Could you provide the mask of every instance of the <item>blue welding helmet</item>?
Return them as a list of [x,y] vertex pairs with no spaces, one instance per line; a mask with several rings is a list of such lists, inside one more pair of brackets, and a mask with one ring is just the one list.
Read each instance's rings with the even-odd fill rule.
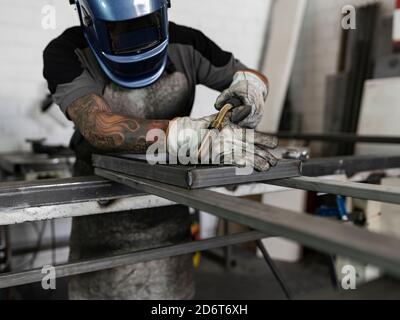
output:
[[142,88],[152,84],[160,78],[167,64],[168,34],[168,20],[167,11],[170,4],[169,0],[69,0],[76,4],[83,31],[89,45],[105,74],[115,83],[120,86],[131,89]]

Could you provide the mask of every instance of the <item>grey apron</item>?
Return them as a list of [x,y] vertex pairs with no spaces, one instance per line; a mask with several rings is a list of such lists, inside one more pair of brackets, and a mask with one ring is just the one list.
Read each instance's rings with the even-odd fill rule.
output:
[[[183,206],[171,206],[171,207],[148,209],[85,217],[74,218],[71,236],[70,253],[70,261],[76,261],[125,253],[129,252],[185,242],[190,241],[190,217],[188,208]],[[192,273],[192,260],[190,255],[171,258],[133,265],[78,276],[70,278],[69,291],[70,299],[191,299],[194,294],[194,287]],[[125,90],[111,84],[105,88],[104,97],[116,113],[151,119],[170,119],[176,116],[186,103],[189,90],[187,81],[183,73],[177,72],[165,73],[162,78],[153,85],[144,89],[134,90]],[[93,168],[85,162],[77,160],[75,175],[87,175],[93,173]]]

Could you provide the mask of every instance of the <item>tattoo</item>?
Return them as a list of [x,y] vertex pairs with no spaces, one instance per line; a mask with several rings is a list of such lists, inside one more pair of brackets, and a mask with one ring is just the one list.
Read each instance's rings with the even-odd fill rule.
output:
[[156,120],[138,119],[131,117],[112,113],[112,110],[106,101],[101,97],[95,94],[90,94],[77,100],[68,107],[68,114],[83,136],[94,146],[100,149],[111,151],[128,151],[134,153],[146,153],[147,149],[154,141],[146,141],[146,136],[149,130],[156,129],[167,130],[169,122],[168,120]]

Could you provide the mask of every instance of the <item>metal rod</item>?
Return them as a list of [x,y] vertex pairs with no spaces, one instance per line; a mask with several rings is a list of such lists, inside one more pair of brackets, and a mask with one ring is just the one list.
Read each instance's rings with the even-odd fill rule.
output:
[[97,201],[112,200],[135,196],[143,195],[130,188],[96,176],[89,176],[85,177],[60,179],[53,179],[30,182],[6,182],[0,183],[0,209],[14,209],[29,208],[38,206],[67,204],[74,203],[78,203],[88,201]]
[[[231,268],[232,264],[232,247],[228,246],[224,247],[224,256],[225,262],[224,260],[225,268],[229,270]],[[223,219],[223,224],[224,234],[225,236],[230,234],[230,228],[229,221]]]
[[278,208],[241,198],[237,198],[206,190],[188,190],[144,179],[135,178],[125,175],[98,169],[97,174],[140,190],[151,193],[169,200],[204,211],[266,233],[272,236],[280,236],[292,239],[305,245],[323,252],[340,254],[347,257],[351,257],[358,261],[368,263],[380,267],[393,275],[400,276],[400,239],[370,232],[354,226],[344,225],[342,223]]
[[[135,252],[123,255],[90,260],[82,262],[73,263],[57,266],[55,267],[56,277],[60,278],[98,271],[110,269],[133,264],[168,258],[169,257],[183,255],[192,253],[226,246],[255,241],[266,237],[265,233],[254,231],[237,234],[205,240],[165,247]],[[43,279],[43,275],[40,268],[39,269],[16,273],[11,273],[0,276],[0,288],[5,288],[32,283],[39,282]]]
[[359,135],[348,133],[343,133],[323,134],[315,133],[309,134],[289,132],[281,132],[277,133],[268,133],[281,139],[296,140],[302,140],[308,142],[317,141],[321,142],[338,143],[345,143],[343,142],[352,143],[363,143],[396,144],[400,144],[400,136],[381,136],[363,135]]
[[266,262],[270,268],[273,274],[282,290],[284,294],[288,300],[292,300],[293,296],[289,288],[272,258],[270,256],[266,248],[262,242],[261,240],[257,240],[256,243],[264,258]]
[[332,180],[327,180],[319,178],[304,177],[285,179],[268,182],[265,183],[278,186],[309,191],[339,195],[362,199],[394,204],[400,204],[400,188],[369,184],[355,183],[348,181],[345,182]]
[[352,176],[355,174],[362,172],[392,169],[400,168],[400,156],[391,156],[384,155],[380,156],[351,156],[333,157],[316,159],[312,159],[304,163],[303,164],[302,172],[303,176],[308,176],[317,177],[329,175],[342,174],[344,173],[348,176]]

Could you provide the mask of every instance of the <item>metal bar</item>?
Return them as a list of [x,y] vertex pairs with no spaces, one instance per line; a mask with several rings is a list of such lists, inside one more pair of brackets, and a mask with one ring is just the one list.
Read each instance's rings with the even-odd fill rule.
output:
[[266,248],[262,242],[261,240],[257,240],[256,243],[264,258],[266,262],[270,268],[273,274],[282,290],[284,294],[288,300],[292,300],[293,296],[289,288],[276,265],[273,260],[270,256]]
[[396,187],[390,187],[379,185],[356,183],[348,181],[342,182],[344,181],[327,180],[319,178],[305,177],[297,177],[299,178],[294,178],[278,180],[266,183],[283,187],[330,194],[339,195],[361,199],[371,200],[381,202],[395,204],[400,204],[400,188]]
[[394,169],[400,168],[400,156],[345,156],[343,157],[332,157],[328,158],[312,159],[304,163],[303,162],[302,172],[303,176],[308,176],[317,177],[344,173],[348,176],[352,176],[357,173],[364,172],[381,170]]
[[349,133],[313,133],[309,134],[290,132],[280,132],[278,133],[269,133],[270,135],[275,136],[281,139],[296,140],[300,140],[308,142],[319,141],[319,142],[340,143],[366,143],[389,144],[400,144],[400,136],[382,136],[364,135],[360,135]]
[[[122,255],[90,260],[82,262],[73,263],[57,266],[55,268],[57,278],[60,278],[109,269],[115,268],[128,265],[163,259],[174,256],[183,255],[206,250],[258,240],[266,237],[265,233],[254,231],[232,235],[212,239],[193,242],[177,245],[159,248],[140,251]],[[39,269],[16,273],[11,273],[0,276],[0,288],[4,288],[38,282],[42,281],[43,275],[40,268]]]
[[54,179],[32,182],[12,182],[0,183],[0,209],[14,209],[29,208],[38,206],[53,205],[57,205],[69,203],[76,203],[88,201],[101,201],[119,199],[134,196],[143,195],[143,193],[138,192],[120,184],[95,176],[61,179]]
[[245,199],[232,197],[206,190],[188,190],[156,182],[98,169],[97,174],[140,190],[151,193],[178,203],[204,211],[266,233],[275,236],[280,236],[292,239],[305,245],[323,252],[340,254],[344,256],[351,257],[358,261],[375,265],[395,275],[400,276],[400,239],[373,233],[363,229],[309,215],[303,214],[266,205]]
[[[230,269],[232,265],[232,259],[233,261],[232,254],[232,247],[228,246],[227,246],[225,247],[224,248],[224,264],[226,269]],[[230,228],[229,221],[228,221],[224,219],[223,222],[224,235],[229,235],[230,233]]]
[[56,205],[36,206],[28,208],[16,209],[0,209],[0,225],[7,225],[20,224],[26,222],[30,222],[57,219],[78,217],[89,216],[99,214],[104,214],[127,211],[132,211],[133,215],[135,210],[162,207],[175,205],[175,203],[152,195],[143,195],[134,197],[119,199],[115,201],[104,203],[93,200],[82,202]]
[[[128,187],[97,177],[107,183],[110,187],[105,186],[100,188],[97,195],[95,191],[96,187],[89,182],[88,188],[93,188],[93,194],[86,194],[83,189],[81,199],[77,201],[79,194],[78,190],[72,190],[68,191],[67,184],[63,183],[64,179],[56,180],[65,187],[64,192],[52,192],[52,187],[53,183],[49,183],[48,187],[39,187],[40,191],[36,192],[35,188],[12,195],[12,199],[7,199],[10,195],[4,194],[0,191],[0,204],[8,201],[10,207],[0,208],[0,225],[10,225],[36,221],[94,215],[97,214],[106,214],[124,211],[130,211],[138,209],[154,208],[174,205],[175,203],[156,196],[142,193]],[[284,188],[263,184],[251,184],[238,187],[235,191],[229,191],[225,188],[214,188],[215,191],[236,196],[244,196],[276,192],[286,190]],[[110,201],[101,201],[106,197],[112,198],[118,196],[118,188],[127,188],[132,196]],[[69,194],[71,195],[70,203],[65,203]],[[55,202],[49,206],[48,201]],[[86,197],[87,201],[81,202]],[[0,189],[3,184],[0,182]],[[115,189],[111,188],[114,185]]]

